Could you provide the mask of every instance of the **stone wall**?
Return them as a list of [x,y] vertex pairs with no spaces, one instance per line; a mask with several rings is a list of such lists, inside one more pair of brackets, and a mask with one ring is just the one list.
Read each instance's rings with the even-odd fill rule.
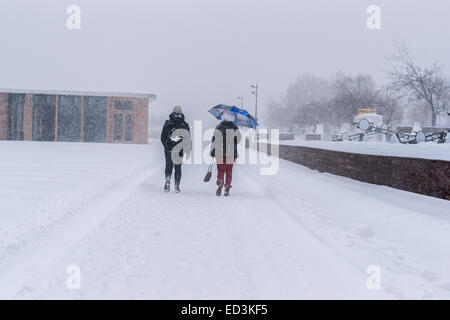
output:
[[[279,145],[279,154],[280,158],[291,161],[321,172],[325,172],[373,184],[384,185],[398,189],[444,199],[450,200],[450,161],[373,155],[342,152],[322,149],[299,146],[293,146]],[[267,152],[270,154],[270,145]]]

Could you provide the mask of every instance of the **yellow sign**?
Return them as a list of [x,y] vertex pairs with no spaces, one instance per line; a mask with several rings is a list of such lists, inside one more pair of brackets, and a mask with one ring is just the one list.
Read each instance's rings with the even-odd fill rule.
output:
[[358,115],[369,114],[376,114],[376,109],[372,109],[366,108],[368,109],[358,109]]

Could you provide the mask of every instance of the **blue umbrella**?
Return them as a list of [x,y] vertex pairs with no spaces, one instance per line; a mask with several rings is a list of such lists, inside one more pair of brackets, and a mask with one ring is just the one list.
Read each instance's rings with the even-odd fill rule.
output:
[[250,115],[248,111],[238,108],[234,106],[229,106],[221,104],[216,106],[208,111],[219,120],[222,120],[223,114],[226,113],[230,113],[235,117],[234,124],[240,126],[251,128],[257,128],[258,124],[255,118]]

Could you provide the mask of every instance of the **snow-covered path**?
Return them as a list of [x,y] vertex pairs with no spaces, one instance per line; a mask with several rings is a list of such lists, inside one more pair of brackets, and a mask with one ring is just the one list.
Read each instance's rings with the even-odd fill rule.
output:
[[[370,185],[326,174],[322,174],[282,160],[279,173],[274,176],[260,176],[258,166],[240,165],[235,168],[234,186],[231,198],[216,198],[214,183],[201,182],[207,166],[185,165],[181,194],[162,192],[162,151],[158,143],[143,146],[0,143],[3,153],[0,164],[3,169],[20,180],[25,190],[32,180],[47,191],[21,190],[20,185],[10,192],[11,179],[0,181],[0,206],[5,213],[0,230],[0,298],[140,298],[163,299],[244,299],[357,298],[367,299],[390,298],[450,298],[450,248],[450,205],[448,201],[421,196],[384,187]],[[66,287],[67,269],[71,264],[81,267],[81,290],[70,290]],[[366,268],[376,264],[381,270],[381,290],[368,290]],[[24,171],[33,164],[33,172]]]

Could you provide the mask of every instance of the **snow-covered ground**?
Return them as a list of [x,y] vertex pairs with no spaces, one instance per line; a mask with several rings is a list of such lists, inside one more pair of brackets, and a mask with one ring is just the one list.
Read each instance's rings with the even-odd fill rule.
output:
[[[81,299],[106,298],[194,299],[300,299],[304,298],[417,299],[450,298],[450,202],[380,186],[367,184],[327,174],[322,174],[292,163],[281,161],[279,174],[272,176],[260,176],[258,165],[238,165],[235,170],[234,185],[231,198],[216,198],[214,182],[206,184],[202,181],[207,165],[185,165],[181,194],[163,194],[163,161],[162,148],[156,140],[147,146],[60,143],[0,142],[0,298],[44,298]],[[65,284],[69,276],[66,272],[69,265],[79,266],[81,271],[81,290],[69,290]],[[381,273],[381,290],[369,290],[365,284],[370,275],[365,272],[370,265],[379,266]]]
[[421,143],[416,145],[408,144],[376,142],[367,141],[363,142],[343,141],[345,142],[319,141],[314,141],[294,140],[292,141],[281,141],[280,144],[285,145],[303,146],[307,147],[354,153],[368,154],[390,156],[431,159],[444,160],[450,161],[450,143],[438,144],[433,142]]

